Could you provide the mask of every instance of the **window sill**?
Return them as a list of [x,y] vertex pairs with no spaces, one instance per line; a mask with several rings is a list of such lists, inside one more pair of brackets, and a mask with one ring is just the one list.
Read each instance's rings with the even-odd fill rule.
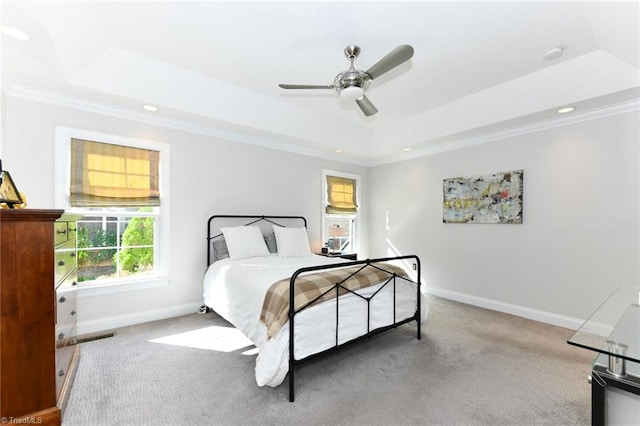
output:
[[91,297],[100,295],[113,294],[157,288],[165,287],[169,285],[170,281],[170,277],[152,277],[144,279],[128,280],[121,280],[113,282],[103,283],[88,283],[90,282],[79,283],[77,293],[78,297]]

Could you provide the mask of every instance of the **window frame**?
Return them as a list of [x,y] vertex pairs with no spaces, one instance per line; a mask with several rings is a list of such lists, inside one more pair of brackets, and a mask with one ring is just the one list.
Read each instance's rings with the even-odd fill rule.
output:
[[[357,254],[360,246],[360,212],[362,208],[361,197],[361,179],[360,175],[332,170],[324,169],[322,171],[322,218],[321,241],[322,247],[324,247],[328,236],[328,218],[335,217],[354,218],[353,241],[353,246],[350,252],[344,252]],[[352,179],[356,181],[356,198],[357,208],[355,213],[351,214],[326,214],[326,207],[328,203],[327,184],[327,175]]]
[[131,216],[131,212],[127,213],[106,208],[102,211],[71,207],[69,203],[70,169],[70,146],[72,138],[81,139],[112,144],[158,151],[160,153],[159,172],[160,204],[155,222],[154,255],[154,274],[138,277],[117,278],[93,281],[88,281],[77,283],[81,295],[95,295],[116,293],[168,286],[170,279],[169,260],[170,234],[169,221],[170,203],[169,185],[170,179],[170,144],[155,141],[138,139],[92,131],[60,126],[55,127],[55,178],[54,182],[55,194],[54,206],[67,212],[81,215],[126,216]]

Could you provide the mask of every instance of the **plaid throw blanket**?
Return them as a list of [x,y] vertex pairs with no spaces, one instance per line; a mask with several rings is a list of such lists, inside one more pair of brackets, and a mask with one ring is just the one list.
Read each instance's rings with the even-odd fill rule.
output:
[[[375,266],[367,265],[361,265],[352,267],[328,270],[306,275],[302,275],[297,278],[295,283],[296,287],[294,306],[296,310],[312,302],[317,303],[336,297],[335,286],[340,282],[339,294],[341,295],[348,291],[344,288],[353,291],[371,286],[391,278],[393,274],[408,279],[408,275],[402,268],[386,263],[380,263]],[[290,277],[278,281],[270,287],[266,294],[260,319],[267,327],[269,339],[276,335],[283,325],[288,321],[289,303],[290,295],[289,291]]]

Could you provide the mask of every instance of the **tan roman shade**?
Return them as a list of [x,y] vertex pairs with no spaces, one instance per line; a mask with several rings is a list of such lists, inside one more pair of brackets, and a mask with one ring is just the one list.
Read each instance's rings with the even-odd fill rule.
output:
[[131,207],[160,206],[159,181],[159,152],[157,151],[78,139],[71,139],[70,194],[70,205],[76,207]]
[[357,212],[356,180],[348,178],[327,175],[327,200],[326,213],[331,214],[348,214]]

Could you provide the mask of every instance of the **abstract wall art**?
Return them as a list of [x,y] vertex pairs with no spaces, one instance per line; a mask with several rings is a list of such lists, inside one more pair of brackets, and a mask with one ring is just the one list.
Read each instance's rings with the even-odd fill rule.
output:
[[451,178],[443,180],[443,223],[474,223],[497,224],[521,224],[523,219],[523,169],[480,176]]

